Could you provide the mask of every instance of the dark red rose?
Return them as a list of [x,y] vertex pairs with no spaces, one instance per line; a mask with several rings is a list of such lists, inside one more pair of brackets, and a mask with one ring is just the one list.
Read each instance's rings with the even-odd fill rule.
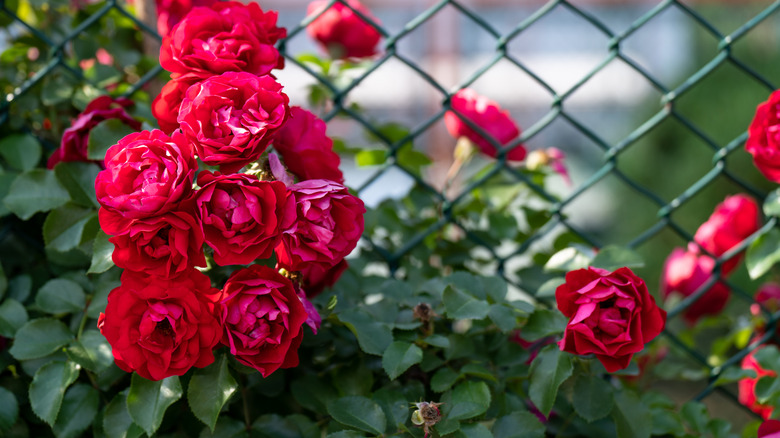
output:
[[[675,292],[679,293],[684,297],[690,296],[712,277],[712,272],[715,262],[711,257],[690,251],[686,251],[681,248],[675,248],[665,262],[663,275],[661,281],[661,291],[665,298]],[[688,323],[692,325],[700,318],[706,315],[715,315],[720,313],[728,302],[730,295],[730,290],[723,282],[717,282],[697,300],[684,310],[683,316]]]
[[243,174],[224,175],[203,171],[198,175],[198,184],[202,187],[193,196],[197,216],[205,236],[206,243],[214,249],[214,262],[221,266],[239,264],[248,264],[259,258],[269,258],[281,238],[281,233],[293,227],[296,219],[295,206],[295,199],[282,182],[276,181],[260,181],[254,176]]
[[[694,237],[695,242],[711,254],[719,257],[755,232],[760,228],[760,219],[759,206],[753,198],[743,194],[737,194],[726,198],[715,210],[708,220],[699,227]],[[722,269],[723,275],[727,275],[738,265],[740,257],[736,256],[723,263]]]
[[748,129],[748,138],[745,145],[747,152],[751,154],[755,165],[766,178],[776,183],[780,182],[780,90],[773,92],[766,101],[758,105],[755,116]]
[[298,220],[295,228],[283,234],[282,243],[276,247],[277,260],[280,266],[290,271],[298,271],[305,270],[309,264],[317,264],[323,267],[336,265],[354,249],[363,232],[365,207],[360,199],[350,194],[346,187],[334,182],[325,180],[308,180],[297,183],[289,188],[295,195]]
[[765,420],[760,426],[758,430],[758,438],[780,438],[780,420]]
[[157,25],[158,33],[163,37],[169,34],[175,25],[179,22],[195,7],[209,7],[220,0],[156,0],[157,16]]
[[128,372],[136,371],[142,377],[152,380],[158,380],[174,375],[184,375],[192,366],[202,368],[214,362],[212,350],[218,343],[223,333],[218,316],[221,312],[219,307],[220,291],[211,287],[209,278],[193,268],[174,278],[155,277],[127,270],[123,272],[120,286],[110,292],[105,313],[101,313],[98,322],[99,329],[111,345],[116,364],[122,369]]
[[333,150],[333,142],[326,134],[326,123],[310,112],[297,106],[290,109],[290,117],[276,134],[273,140],[273,148],[280,153],[288,170],[301,180],[318,179],[325,179],[344,184],[343,173],[339,170],[340,158]]
[[[382,24],[370,12],[366,7],[356,0],[346,0],[347,5],[337,2],[329,8],[307,26],[307,32],[311,37],[319,42],[332,57],[337,59],[370,57],[377,53],[376,47],[381,38],[381,33],[352,10],[356,10],[377,24]],[[307,16],[314,16],[321,13],[330,2],[326,0],[317,0],[310,3],[308,7]]]
[[265,377],[280,368],[288,368],[297,366],[299,361],[297,351],[303,336],[302,327],[308,316],[290,281],[273,269],[258,265],[251,266],[234,272],[224,285],[223,292],[221,323],[224,327],[221,343],[230,348],[230,352],[242,363],[256,369]]
[[303,279],[302,288],[308,298],[312,298],[320,294],[325,288],[333,286],[348,267],[347,261],[343,259],[334,266],[312,263],[307,264],[300,272]]
[[[48,159],[47,167],[52,170],[56,164],[62,161],[68,162],[72,161],[89,162],[87,151],[90,131],[101,122],[111,119],[116,119],[135,130],[141,129],[141,123],[133,118],[126,110],[135,104],[129,99],[123,98],[115,99],[109,96],[100,96],[90,102],[82,113],[72,122],[71,126],[64,131],[60,146]],[[103,164],[101,160],[99,164]]]
[[157,120],[161,130],[170,135],[174,131],[179,128],[178,116],[180,109],[181,103],[188,88],[195,83],[202,79],[192,75],[185,75],[175,79],[171,79],[162,89],[160,93],[154,100],[151,107],[152,113]]
[[282,87],[272,76],[259,76],[242,72],[228,72],[218,76],[213,76],[195,84],[188,89],[181,104],[178,120],[183,132],[194,146],[200,159],[206,164],[220,166],[227,172],[232,172],[255,160],[263,153],[274,134],[284,123],[289,114],[288,97],[282,91]]
[[130,134],[108,149],[105,161],[106,169],[98,174],[95,184],[97,199],[101,206],[99,213],[100,225],[107,234],[122,234],[129,224],[129,220],[151,217],[176,209],[181,201],[191,193],[194,174],[198,167],[191,149],[183,135],[177,132],[170,138],[158,129]]
[[204,240],[203,234],[196,220],[189,211],[173,211],[161,215],[132,221],[125,233],[110,238],[109,241],[115,245],[112,257],[115,264],[121,268],[142,272],[163,277],[171,277],[188,270],[195,266],[206,267],[206,261],[202,247]]
[[751,313],[755,316],[759,316],[761,313],[761,306],[773,313],[780,309],[780,284],[769,282],[771,283],[764,283],[756,293],[754,297],[755,303],[751,305]]
[[613,272],[598,268],[590,268],[571,271],[566,274],[566,282],[556,289],[556,299],[558,308],[569,320],[562,339],[558,345],[561,350],[580,355],[594,354],[608,372],[613,372],[626,368],[634,354],[642,350],[646,344],[660,334],[664,327],[666,319],[666,312],[657,306],[654,299],[649,293],[644,281],[638,277],[628,268],[620,268]]
[[273,68],[283,68],[284,59],[273,45],[280,39],[286,36],[286,29],[276,27],[277,11],[263,12],[257,3],[242,4],[236,1],[215,2],[210,8],[202,7],[193,8],[163,39],[160,55],[160,63],[162,67],[176,76],[180,75],[191,74],[204,78],[230,71],[241,71],[261,75],[269,74]]
[[776,373],[770,370],[762,368],[754,356],[757,351],[764,347],[759,347],[743,358],[741,365],[742,369],[755,371],[757,375],[755,378],[745,377],[738,382],[738,401],[766,420],[770,417],[774,409],[771,405],[764,405],[759,403],[755,393],[756,385],[759,379],[766,376],[775,377]]
[[[483,154],[496,158],[497,152],[496,143],[506,147],[521,134],[520,130],[507,111],[503,109],[495,102],[481,95],[470,89],[462,89],[453,95],[451,99],[451,106],[454,111],[447,111],[444,116],[445,124],[450,134],[455,138],[466,137],[478,147]],[[522,161],[526,155],[526,149],[520,143],[506,154],[507,159],[511,161]],[[471,127],[464,119],[468,120],[483,130],[487,137]]]

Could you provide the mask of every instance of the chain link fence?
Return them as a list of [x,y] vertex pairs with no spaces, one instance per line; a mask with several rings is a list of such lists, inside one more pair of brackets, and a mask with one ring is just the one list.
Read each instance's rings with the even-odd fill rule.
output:
[[[760,25],[780,20],[780,1],[769,4],[750,4],[752,18],[727,32],[710,22],[703,9],[711,12],[715,7],[674,0],[646,4],[648,9],[625,28],[613,29],[589,10],[589,5],[577,6],[574,1],[551,0],[541,5],[507,31],[498,30],[464,1],[442,0],[434,3],[394,33],[365,17],[384,35],[383,52],[358,76],[347,83],[335,84],[287,49],[291,40],[305,37],[305,26],[317,17],[308,17],[288,31],[288,37],[278,45],[288,62],[310,75],[314,82],[332,93],[333,106],[322,117],[327,120],[346,116],[377,138],[386,149],[387,161],[355,189],[361,194],[388,172],[398,170],[414,181],[414,186],[441,207],[441,217],[398,247],[388,248],[367,238],[367,249],[386,264],[391,274],[397,273],[402,260],[431,234],[453,224],[468,239],[491,255],[496,275],[502,275],[519,289],[533,293],[535,288],[510,272],[513,259],[521,257],[548,234],[564,226],[593,248],[620,243],[645,254],[645,248],[665,248],[660,260],[672,249],[670,242],[686,243],[693,240],[690,230],[699,219],[689,219],[690,207],[703,210],[692,216],[706,217],[725,194],[740,191],[762,200],[771,187],[757,178],[744,177],[746,123],[738,135],[712,135],[700,120],[716,114],[733,112],[729,101],[692,113],[686,99],[707,86],[707,81],[726,69],[752,87],[751,109],[775,88],[773,78],[755,67],[741,55],[740,44],[756,33],[759,41],[766,41]],[[506,162],[505,151],[500,152],[493,166],[468,185],[444,194],[440,185],[395,160],[403,146],[418,139],[443,119],[453,92],[473,84],[499,63],[508,63],[548,92],[551,103],[545,114],[525,127],[519,142],[528,142],[563,121],[584,140],[599,148],[600,165],[582,178],[563,196],[552,193]],[[498,174],[512,177],[549,202],[547,223],[509,253],[499,252],[458,218],[458,206],[467,199],[471,190]],[[87,28],[102,25],[104,17],[132,20],[146,36],[160,40],[154,29],[135,17],[131,8],[115,0],[104,2],[75,28],[57,32],[23,20],[16,14],[17,6],[9,0],[0,0],[0,20],[14,23],[6,29],[38,40],[48,49],[40,55],[45,65],[15,83],[0,104],[0,132],[15,130],[32,131],[31,126],[12,126],[10,112],[50,76],[55,74],[100,86],[70,59],[67,51]],[[564,90],[550,84],[507,47],[547,16],[563,8],[604,37],[602,59],[590,71]],[[443,86],[415,60],[398,47],[405,38],[434,19],[446,8],[493,38],[493,50],[488,60],[453,88]],[[390,62],[401,62],[439,93],[441,106],[401,138],[389,138],[365,114],[351,106],[349,96],[381,67]],[[647,117],[615,142],[613,133],[591,128],[570,110],[570,102],[578,90],[613,63],[621,63],[643,78],[661,99],[647,105]],[[703,63],[679,82],[660,79],[624,49],[629,39],[659,16],[672,11],[693,23],[710,49],[697,52]],[[644,203],[652,213],[624,242],[611,233],[593,232],[576,221],[577,210],[567,208],[607,179],[616,181],[623,189],[618,205]],[[691,171],[689,186],[678,186],[659,194],[654,184],[671,178],[670,170],[683,171],[685,167],[672,166],[647,169],[641,154],[656,153],[648,144],[665,140],[647,140],[672,124],[679,138],[687,139],[672,147],[686,148],[685,142],[696,142],[705,146],[704,161],[680,164],[706,170],[700,174]],[[690,359],[709,371],[705,385],[693,398],[700,401],[718,392],[749,414],[755,415],[739,403],[732,390],[714,384],[722,371],[739,363],[756,343],[714,367],[704,353],[668,329],[664,333],[672,345],[686,352]],[[717,281],[725,281],[745,308],[752,303],[754,290],[745,287],[745,273],[733,280],[713,278],[668,312],[670,322]],[[120,92],[129,97],[163,73],[158,64],[139,68],[134,84]],[[9,233],[25,234],[19,220],[6,215],[1,230],[3,238]],[[644,272],[651,288],[660,272],[660,261],[655,259]],[[750,238],[721,257],[715,267],[744,250],[750,243]],[[761,341],[768,341],[778,318],[767,313],[769,329]],[[726,82],[715,94],[739,86],[737,82]],[[34,246],[39,238],[27,235],[23,240]],[[772,52],[763,54],[764,62],[780,55]],[[43,143],[55,148],[55,139],[42,138]],[[725,6],[727,14],[745,6]],[[765,229],[776,226],[774,217],[765,223]],[[740,116],[749,122],[753,109]],[[630,211],[615,213],[633,219]],[[633,173],[639,168],[645,177],[638,177]],[[697,204],[696,199],[704,196],[710,199]],[[8,63],[3,68],[16,68]]]

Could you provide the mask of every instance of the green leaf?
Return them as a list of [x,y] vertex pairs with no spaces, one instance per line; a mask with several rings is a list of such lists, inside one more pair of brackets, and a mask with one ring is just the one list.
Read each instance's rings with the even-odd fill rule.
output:
[[775,371],[775,372],[780,371],[780,351],[775,345],[766,345],[766,346],[755,351],[753,356],[762,368]]
[[95,181],[100,169],[95,163],[73,162],[59,162],[54,169],[55,174],[62,185],[68,192],[72,201],[77,204],[84,207],[98,207],[95,190]]
[[460,438],[493,438],[494,436],[489,429],[487,429],[484,425],[477,423],[473,424],[466,424],[462,425],[459,431],[454,434],[455,437]]
[[649,438],[652,430],[652,415],[650,410],[640,402],[638,398],[634,393],[626,391],[620,391],[615,394],[615,404],[611,414],[616,426],[618,438]]
[[89,274],[97,274],[102,273],[114,266],[112,257],[114,246],[109,240],[110,236],[108,235],[100,229],[97,233],[94,243],[91,264],[87,272]]
[[555,277],[543,283],[538,289],[535,297],[540,298],[554,297],[556,289],[561,285],[565,283],[565,277]]
[[286,417],[282,417],[277,414],[267,414],[262,416],[252,423],[252,436],[258,436],[264,438],[321,438],[320,429],[307,417],[299,414]]
[[124,137],[137,131],[128,126],[118,119],[108,119],[95,126],[89,133],[87,155],[88,159],[92,160],[101,161],[105,159],[106,151]]
[[391,431],[397,430],[400,426],[406,423],[410,416],[409,403],[400,391],[389,389],[385,387],[375,392],[371,398],[379,404],[385,414],[387,421],[387,426],[386,430]]
[[331,433],[326,436],[326,438],[365,438],[365,435],[362,433],[350,430],[344,430],[332,433]]
[[19,412],[18,403],[13,393],[2,387],[0,387],[0,433],[9,429],[17,422]]
[[35,168],[41,159],[42,151],[40,144],[36,138],[28,134],[12,134],[0,140],[0,154],[11,167],[20,171],[26,171]]
[[399,149],[396,154],[396,162],[405,168],[417,174],[420,174],[422,168],[432,163],[431,159],[424,153],[413,149],[413,146],[411,142],[407,142],[401,147]]
[[575,378],[572,404],[578,415],[590,422],[606,417],[612,410],[614,403],[614,398],[612,388],[606,380],[595,376],[582,374]]
[[128,411],[126,403],[127,397],[127,390],[117,394],[106,407],[103,416],[103,428],[107,438],[138,438],[143,434],[143,430],[133,422]]
[[[0,171],[0,200],[4,199],[7,195],[14,181],[19,174],[15,172],[8,171],[4,172]],[[0,217],[10,214],[10,210],[8,210],[3,202],[0,202]]]
[[690,430],[703,434],[705,431],[709,420],[706,406],[699,402],[691,401],[684,404],[680,412],[681,417],[688,425]]
[[420,363],[423,357],[423,352],[419,347],[413,344],[405,342],[393,342],[383,354],[382,364],[385,371],[392,381],[413,365]]
[[386,151],[382,150],[370,149],[372,150],[362,150],[358,152],[355,156],[355,161],[357,165],[361,167],[366,166],[380,165],[385,163],[387,159],[387,155]]
[[66,279],[58,278],[50,280],[40,288],[36,296],[36,305],[45,312],[53,314],[74,313],[82,310],[86,305],[86,296],[81,286],[77,283]]
[[758,236],[748,247],[746,253],[745,261],[749,274],[752,279],[757,279],[767,272],[776,263],[780,260],[780,230],[773,228],[767,232]]
[[61,185],[52,171],[41,169],[34,169],[25,172],[16,177],[3,201],[7,208],[23,220],[31,218],[35,213],[48,211],[63,205],[70,199],[68,193]]
[[442,335],[435,334],[422,339],[425,344],[445,349],[450,347],[449,339]]
[[75,362],[87,369],[96,373],[100,373],[109,367],[114,361],[111,346],[102,334],[96,330],[87,330],[82,333],[80,338],[72,343],[66,350],[67,355]]
[[44,241],[47,248],[61,252],[66,252],[77,248],[88,240],[92,240],[98,228],[97,215],[96,211],[91,208],[84,208],[71,204],[67,204],[52,211],[48,214],[43,226],[43,231]]
[[513,412],[512,414],[499,418],[492,427],[492,431],[495,438],[544,438],[545,434],[545,427],[534,414],[527,412]]
[[386,426],[386,418],[384,412],[378,404],[368,398],[360,396],[348,396],[333,401],[328,404],[328,413],[337,421],[348,426],[377,435],[383,434]]
[[85,384],[77,384],[70,388],[65,395],[62,405],[61,412],[53,428],[53,430],[57,438],[70,438],[80,436],[92,423],[97,413],[99,404],[99,394],[97,390],[90,386]]
[[756,371],[751,369],[744,369],[737,367],[732,366],[732,367],[727,368],[722,372],[718,376],[718,377],[713,384],[717,386],[724,385],[730,383],[737,382],[745,378],[750,378],[755,379],[757,375]]
[[547,336],[558,334],[564,331],[568,321],[558,310],[549,310],[539,308],[529,318],[527,322],[521,329],[521,335],[523,339],[532,342]]
[[134,373],[131,380],[131,384],[127,399],[127,407],[133,421],[143,429],[150,437],[159,428],[167,408],[182,397],[183,391],[178,376],[172,376],[159,381],[150,381]]
[[488,314],[489,317],[502,332],[508,332],[515,329],[517,324],[517,319],[518,313],[512,308],[503,304],[492,304]]
[[566,379],[570,377],[573,371],[573,366],[571,360],[571,356],[560,351],[557,345],[549,345],[542,349],[531,365],[530,378],[529,395],[531,400],[538,409],[546,416],[548,416],[554,404],[560,386]]
[[433,376],[430,384],[432,390],[438,393],[441,393],[449,389],[460,377],[460,373],[457,372],[449,368],[445,367],[438,370]]
[[357,309],[342,312],[338,314],[339,319],[350,329],[357,338],[360,348],[367,353],[381,356],[393,340],[392,331],[390,327],[386,324],[375,321],[371,316],[364,312]]
[[590,266],[606,269],[612,271],[622,267],[629,267],[631,268],[644,266],[644,260],[639,254],[632,250],[624,247],[610,245],[602,248],[599,251],[592,260]]
[[46,356],[52,353],[72,341],[73,337],[71,332],[61,321],[47,318],[30,320],[17,331],[13,345],[10,350],[11,355],[18,360],[23,360],[34,359]]
[[227,355],[221,355],[218,361],[207,367],[194,373],[188,386],[187,397],[190,408],[195,416],[210,428],[213,433],[221,409],[239,387],[230,372],[227,365]]
[[29,388],[29,398],[32,409],[35,414],[51,426],[54,426],[56,420],[59,412],[66,389],[78,378],[79,369],[78,365],[72,362],[62,362],[58,361],[49,363],[43,366],[37,371]]
[[766,198],[763,205],[763,211],[766,216],[780,216],[780,189],[776,189],[769,193]]
[[11,338],[15,337],[16,332],[28,321],[28,315],[24,306],[17,301],[11,298],[8,298],[0,304],[0,336]]
[[215,431],[212,433],[208,428],[204,428],[200,435],[200,438],[249,438],[250,436],[245,424],[243,421],[239,421],[228,417],[223,416],[218,420]]
[[447,316],[454,319],[482,319],[486,317],[490,311],[490,307],[487,301],[479,300],[451,286],[447,286],[444,291],[443,296],[443,301],[445,305]]
[[566,272],[574,270],[586,268],[590,265],[591,261],[595,255],[592,249],[579,245],[572,245],[571,247],[565,248],[552,255],[543,268],[547,272]]
[[491,396],[489,388],[485,382],[475,382],[467,381],[455,387],[452,394],[452,407],[447,416],[448,420],[460,420],[469,419],[480,415],[486,412],[491,402]]
[[327,405],[330,401],[335,399],[337,396],[336,390],[327,383],[315,375],[306,375],[293,381],[290,386],[293,396],[300,406],[320,414],[325,414],[327,410]]

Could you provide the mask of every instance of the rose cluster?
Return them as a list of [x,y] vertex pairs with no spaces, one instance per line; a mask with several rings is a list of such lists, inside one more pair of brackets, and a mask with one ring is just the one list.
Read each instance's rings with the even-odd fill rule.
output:
[[[114,245],[113,260],[123,271],[121,285],[109,293],[108,306],[98,321],[120,368],[154,380],[185,373],[190,367],[203,367],[215,361],[212,350],[222,344],[242,363],[258,370],[263,376],[298,364],[297,350],[302,340],[304,323],[316,331],[320,317],[307,298],[333,283],[346,266],[345,257],[355,248],[363,230],[364,204],[347,189],[323,121],[304,109],[291,107],[281,84],[269,73],[285,63],[273,44],[286,33],[276,26],[277,12],[265,12],[256,4],[217,2],[207,7],[195,7],[164,37],[160,62],[173,76],[153,105],[161,130],[142,131],[126,136],[106,152],[105,168],[95,180],[100,224]],[[234,269],[220,290],[213,287],[208,275],[209,258],[217,265]],[[199,162],[218,167],[220,171],[199,168]],[[275,254],[277,263],[273,269],[266,261]],[[267,152],[270,145],[282,156]]]

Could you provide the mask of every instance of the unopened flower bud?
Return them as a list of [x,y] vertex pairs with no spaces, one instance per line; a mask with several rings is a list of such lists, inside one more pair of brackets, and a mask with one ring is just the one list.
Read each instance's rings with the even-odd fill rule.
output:
[[467,162],[475,153],[477,149],[476,145],[468,138],[464,136],[458,138],[454,152],[454,157],[456,161]]
[[417,408],[413,413],[411,419],[412,423],[418,426],[422,426],[426,437],[427,437],[430,432],[429,428],[441,421],[442,415],[438,407],[444,403],[426,402],[414,403]]

